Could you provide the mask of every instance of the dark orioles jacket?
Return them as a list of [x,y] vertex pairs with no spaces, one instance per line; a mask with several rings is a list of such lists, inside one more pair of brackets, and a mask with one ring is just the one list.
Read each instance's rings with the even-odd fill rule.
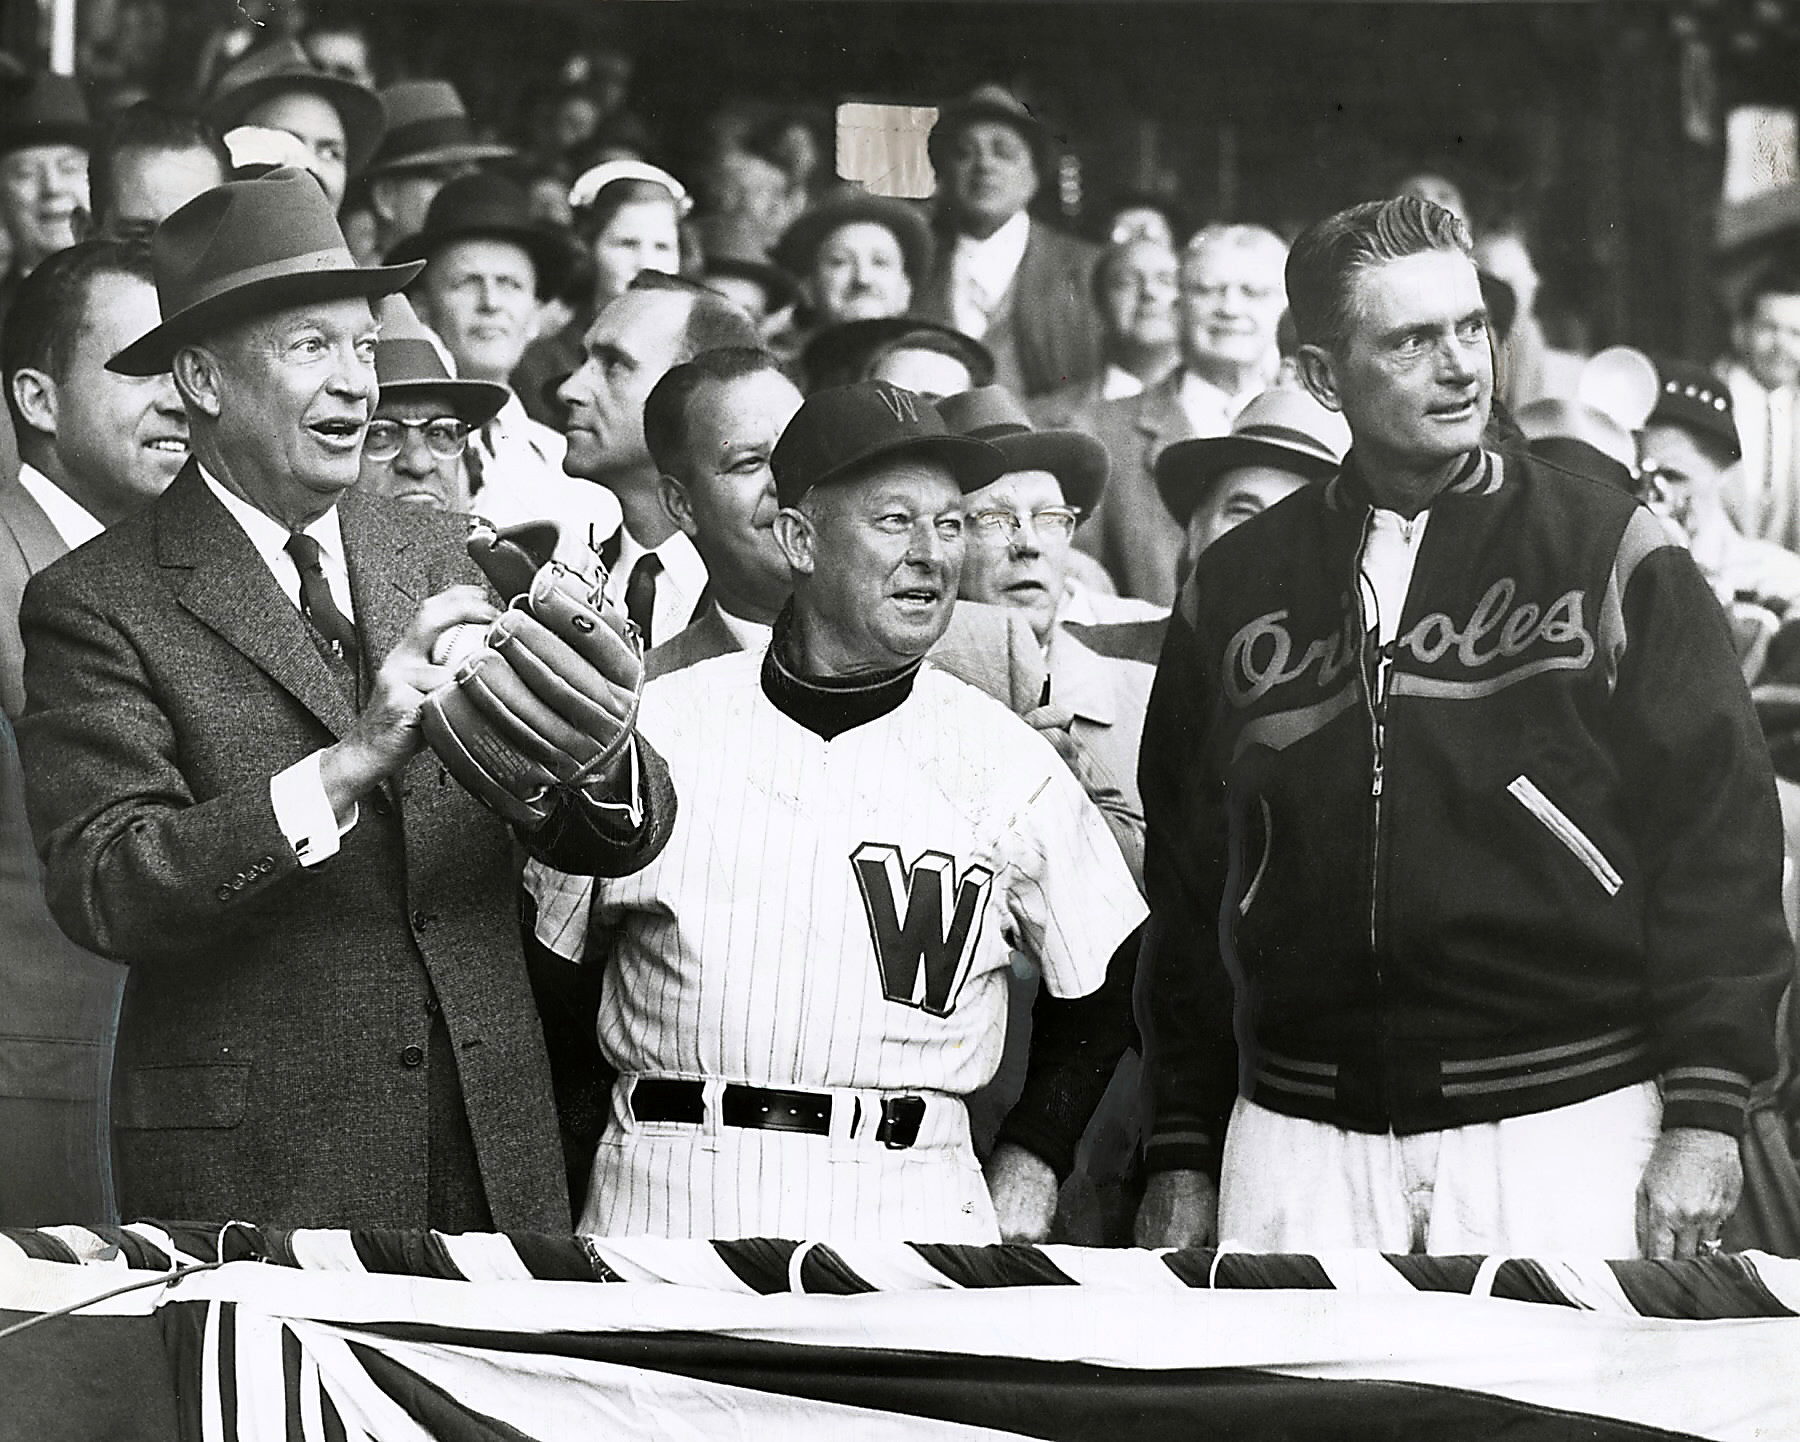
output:
[[1690,559],[1652,514],[1623,493],[1510,452],[1477,452],[1432,504],[1395,642],[1380,650],[1367,638],[1358,581],[1370,505],[1353,457],[1330,483],[1307,487],[1211,547],[1177,603],[1148,709],[1140,775],[1148,826],[1146,876],[1152,913],[1141,986],[1156,1109],[1147,1165],[1215,1170],[1226,1117],[1239,1091],[1267,1108],[1360,1131],[1410,1133],[1533,1113],[1659,1077],[1665,1124],[1740,1132],[1750,1085],[1773,1068],[1773,1017],[1791,954],[1780,907],[1782,836],[1770,765],[1717,605]]

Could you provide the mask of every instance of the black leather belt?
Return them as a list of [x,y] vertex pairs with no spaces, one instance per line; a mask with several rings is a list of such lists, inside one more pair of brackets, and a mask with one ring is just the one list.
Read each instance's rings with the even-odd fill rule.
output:
[[[825,1136],[830,1133],[833,1099],[830,1095],[727,1083],[720,1101],[720,1119],[725,1126]],[[705,1121],[704,1085],[696,1080],[645,1078],[633,1083],[630,1098],[631,1112],[637,1121],[701,1124]],[[910,1095],[883,1098],[875,1139],[890,1149],[906,1149],[915,1144],[926,1112],[926,1098]],[[852,1132],[860,1121],[860,1114],[852,1120]]]

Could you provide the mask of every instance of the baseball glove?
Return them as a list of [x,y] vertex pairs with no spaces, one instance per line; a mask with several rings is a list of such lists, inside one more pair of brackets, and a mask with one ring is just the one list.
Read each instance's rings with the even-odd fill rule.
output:
[[524,585],[472,649],[465,639],[457,654],[437,658],[456,667],[453,678],[432,692],[421,707],[421,727],[426,740],[452,775],[475,796],[514,825],[533,825],[547,818],[565,792],[589,789],[610,780],[634,732],[642,686],[641,644],[635,627],[602,598],[601,585],[552,561],[530,569],[531,552],[485,527],[471,535],[470,551],[502,594]]

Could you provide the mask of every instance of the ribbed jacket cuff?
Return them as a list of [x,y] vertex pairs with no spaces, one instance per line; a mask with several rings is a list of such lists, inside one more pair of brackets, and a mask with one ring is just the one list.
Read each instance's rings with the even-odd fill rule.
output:
[[1744,1074],[1725,1068],[1702,1066],[1681,1066],[1666,1069],[1659,1078],[1663,1105],[1662,1127],[1666,1130],[1676,1128],[1697,1128],[1721,1132],[1735,1137],[1743,1134],[1751,1087],[1750,1079]]
[[1217,1179],[1220,1170],[1221,1142],[1204,1130],[1174,1130],[1158,1131],[1145,1146],[1144,1163],[1146,1172],[1177,1170],[1199,1171]]

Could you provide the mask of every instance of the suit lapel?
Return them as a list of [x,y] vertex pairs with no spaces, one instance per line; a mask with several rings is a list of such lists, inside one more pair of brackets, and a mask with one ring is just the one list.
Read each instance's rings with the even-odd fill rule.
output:
[[362,639],[364,672],[370,676],[403,636],[420,603],[434,588],[422,569],[423,557],[409,534],[378,507],[354,491],[345,494],[338,507],[357,628]]
[[158,562],[170,575],[179,603],[307,708],[335,736],[341,737],[355,720],[355,712],[325,664],[298,609],[279,586],[247,535],[207,488],[191,459],[157,505]]
[[1059,625],[1053,631],[1048,660],[1051,680],[1051,703],[1065,707],[1076,716],[1093,723],[1110,726],[1118,721],[1118,706],[1108,661],[1091,650],[1069,631]]
[[1156,458],[1165,447],[1177,440],[1189,438],[1192,429],[1178,398],[1182,371],[1178,367],[1167,376],[1141,394],[1137,415],[1137,426],[1143,437],[1143,463],[1146,471],[1153,471]]
[[68,547],[54,525],[16,476],[0,477],[0,517],[15,538],[28,571],[33,575],[67,552]]

